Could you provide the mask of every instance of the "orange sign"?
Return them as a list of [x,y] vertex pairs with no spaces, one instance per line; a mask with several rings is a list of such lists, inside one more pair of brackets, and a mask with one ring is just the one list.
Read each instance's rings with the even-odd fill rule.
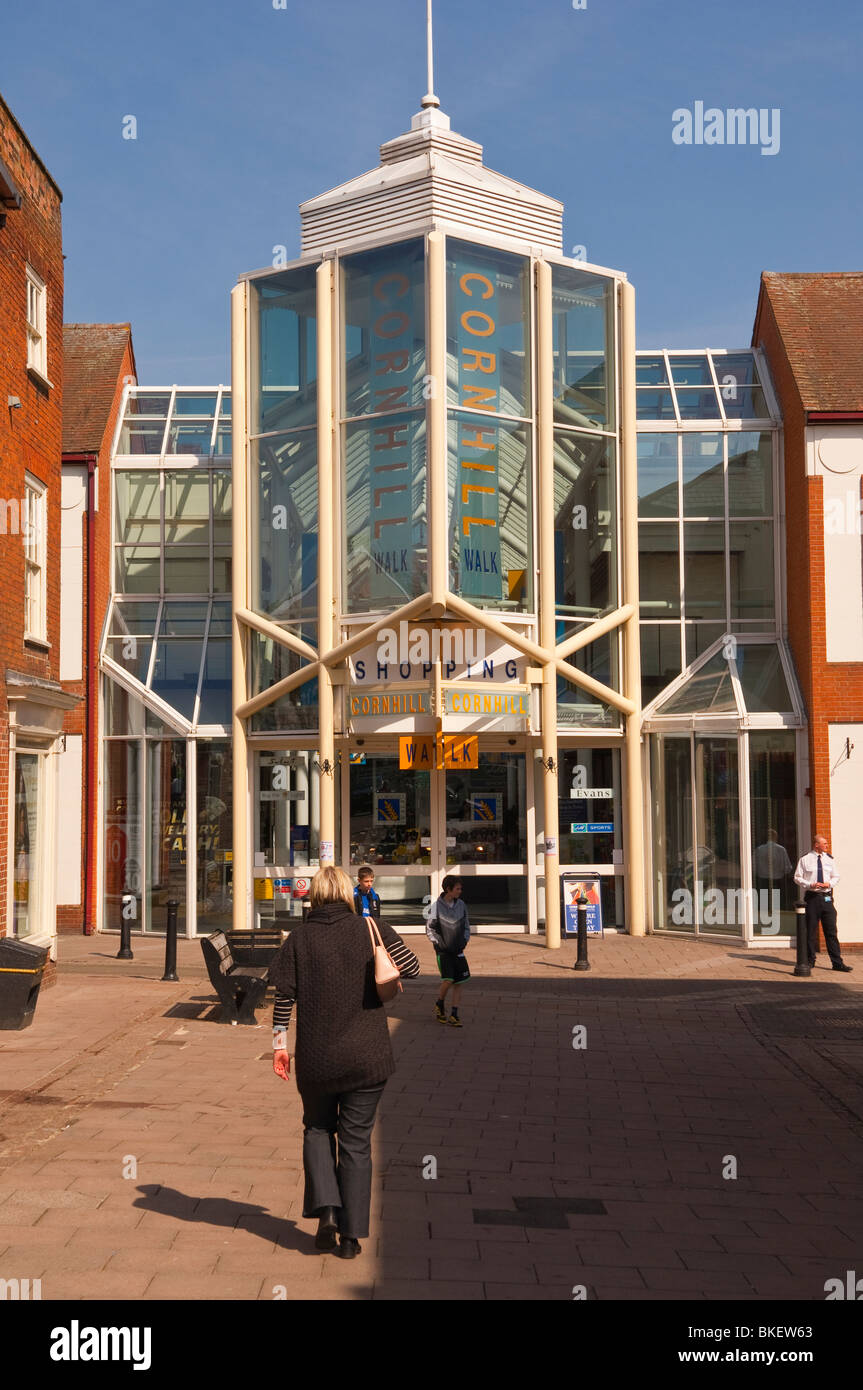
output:
[[433,769],[478,769],[478,740],[476,736],[447,735],[424,735],[420,736],[401,736],[399,740],[399,766],[401,770]]

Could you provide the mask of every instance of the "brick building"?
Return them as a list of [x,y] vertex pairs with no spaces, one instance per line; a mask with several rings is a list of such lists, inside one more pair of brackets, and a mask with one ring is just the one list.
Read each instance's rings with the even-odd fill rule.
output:
[[0,98],[0,935],[18,934],[37,944],[51,944],[54,937],[57,781],[57,757],[64,714],[79,703],[78,697],[63,691],[60,681],[60,586],[63,265],[60,190],[7,105]]
[[787,590],[788,636],[808,712],[809,768],[805,779],[811,830],[828,836],[841,878],[837,899],[842,942],[863,942],[863,862],[859,851],[860,797],[863,775],[863,554],[861,550],[861,479],[863,475],[863,273],[763,274],[752,340],[767,356],[783,419],[786,518],[784,566]]
[[65,747],[58,761],[60,797],[64,810],[64,835],[57,844],[57,931],[97,930],[96,880],[97,864],[99,707],[97,677],[99,642],[111,592],[110,554],[111,518],[111,454],[125,386],[137,381],[130,325],[126,324],[68,324],[64,326],[63,501],[60,568],[62,576],[60,677],[64,690],[81,701],[64,722]]

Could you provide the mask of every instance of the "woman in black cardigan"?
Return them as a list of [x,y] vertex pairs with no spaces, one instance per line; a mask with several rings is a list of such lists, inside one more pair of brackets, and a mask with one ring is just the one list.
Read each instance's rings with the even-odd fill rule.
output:
[[[307,919],[294,928],[269,967],[269,979],[276,989],[273,1023],[274,1073],[287,1081],[290,1067],[286,1035],[293,1007],[297,1002],[296,1080],[303,1104],[304,1218],[318,1216],[317,1249],[334,1251],[339,1231],[338,1255],[349,1259],[360,1253],[359,1238],[368,1236],[371,1186],[371,1136],[377,1108],[386,1081],[395,1068],[386,1015],[376,991],[371,938],[367,921],[354,911],[353,885],[341,869],[326,866],[315,875],[310,890],[312,909]],[[391,928],[380,922],[382,940],[403,977],[419,975],[417,958]]]

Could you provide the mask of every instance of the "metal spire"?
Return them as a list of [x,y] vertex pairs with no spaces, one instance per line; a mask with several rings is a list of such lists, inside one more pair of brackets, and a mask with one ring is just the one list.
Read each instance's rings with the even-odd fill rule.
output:
[[439,107],[440,103],[438,98],[434,93],[433,64],[432,6],[432,0],[426,0],[427,16],[427,81],[428,89],[421,102],[422,109],[430,107]]

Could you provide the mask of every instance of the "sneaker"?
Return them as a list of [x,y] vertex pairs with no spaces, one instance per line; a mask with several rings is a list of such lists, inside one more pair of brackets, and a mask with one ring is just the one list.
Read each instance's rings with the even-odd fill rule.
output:
[[460,1028],[463,1026],[459,1018],[455,1015],[451,1015],[447,1021],[449,1025],[455,1027]]
[[447,1022],[447,1018],[445,1006],[442,1002],[437,1001],[435,1005],[435,1016],[438,1022],[444,1024]]

